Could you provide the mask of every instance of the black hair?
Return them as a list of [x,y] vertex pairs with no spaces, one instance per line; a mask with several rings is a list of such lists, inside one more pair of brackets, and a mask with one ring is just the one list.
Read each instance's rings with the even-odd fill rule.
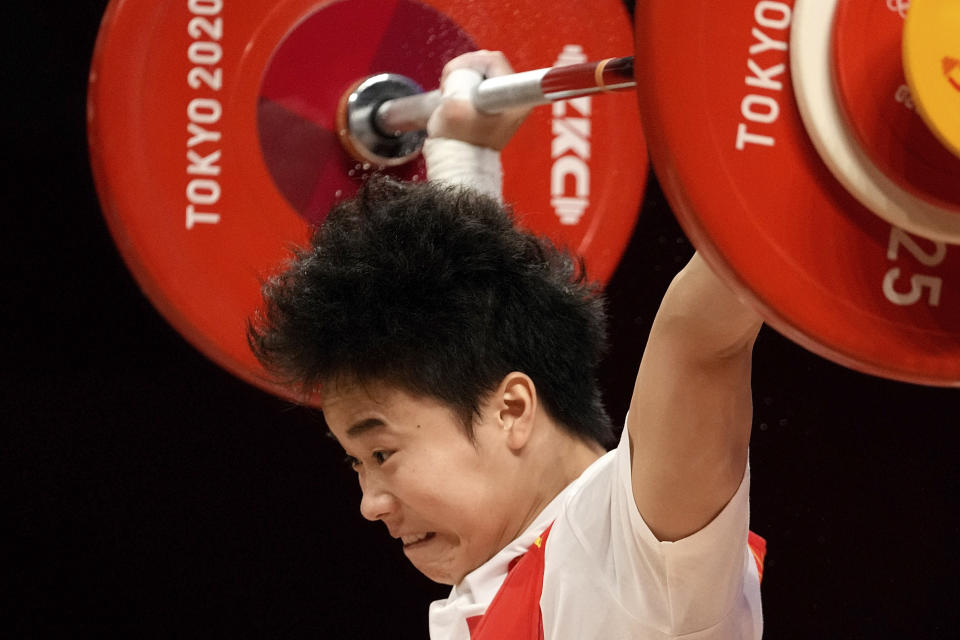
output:
[[444,402],[459,415],[469,436],[481,400],[511,371],[522,371],[532,379],[544,407],[564,428],[586,440],[610,447],[615,439],[594,374],[606,347],[605,306],[598,287],[586,280],[583,264],[547,240],[515,226],[511,209],[470,189],[429,182],[398,182],[381,176],[369,179],[356,196],[336,205],[314,234],[309,248],[297,250],[286,268],[263,284],[264,306],[249,323],[248,340],[259,360],[283,381],[308,395],[326,380],[378,381]]

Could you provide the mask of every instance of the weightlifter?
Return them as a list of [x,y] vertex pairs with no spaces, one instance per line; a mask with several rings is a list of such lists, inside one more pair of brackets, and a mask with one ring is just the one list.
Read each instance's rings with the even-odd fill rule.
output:
[[447,64],[442,83],[445,100],[431,118],[425,148],[429,182],[408,184],[371,179],[356,197],[335,207],[308,247],[264,286],[264,307],[251,323],[250,341],[259,358],[280,377],[305,392],[320,390],[325,422],[352,462],[362,488],[361,513],[369,520],[383,522],[416,568],[433,580],[453,586],[448,598],[431,604],[428,621],[433,639],[757,639],[762,633],[758,562],[748,543],[748,448],[752,411],[750,384],[751,351],[761,323],[696,255],[676,277],[662,300],[641,362],[625,427],[616,440],[594,376],[605,346],[604,301],[577,261],[545,240],[515,227],[509,207],[501,203],[499,153],[526,115],[524,111],[479,115],[464,97],[479,79],[513,72],[503,54],[481,51],[464,55]]

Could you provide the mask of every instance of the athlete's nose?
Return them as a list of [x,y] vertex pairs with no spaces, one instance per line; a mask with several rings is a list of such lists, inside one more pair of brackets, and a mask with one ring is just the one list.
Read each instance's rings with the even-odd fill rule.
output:
[[369,478],[361,481],[362,496],[361,501],[360,510],[363,517],[371,521],[381,520],[389,516],[395,512],[397,503],[396,498],[384,487],[377,481],[372,481]]

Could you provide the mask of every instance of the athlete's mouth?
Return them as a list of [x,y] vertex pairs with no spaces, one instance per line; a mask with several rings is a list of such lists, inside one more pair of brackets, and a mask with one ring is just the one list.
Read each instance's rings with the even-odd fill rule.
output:
[[405,549],[432,539],[436,534],[433,532],[425,532],[427,533],[406,535],[401,537],[402,544]]

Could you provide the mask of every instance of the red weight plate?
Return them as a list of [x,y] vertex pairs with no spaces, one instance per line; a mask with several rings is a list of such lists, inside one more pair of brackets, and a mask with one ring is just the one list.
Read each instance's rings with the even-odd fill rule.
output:
[[768,0],[726,2],[653,0],[637,4],[636,25],[638,91],[654,166],[675,211],[695,245],[715,269],[758,308],[772,326],[814,352],[861,371],[896,379],[936,385],[960,385],[960,249],[907,235],[869,212],[846,193],[820,160],[804,131],[789,78],[789,41],[793,3]]
[[[148,2],[112,1],[102,22],[91,71],[88,112],[91,158],[103,209],[118,247],[144,291],[170,322],[202,352],[238,376],[265,389],[287,395],[267,379],[245,343],[245,322],[259,303],[259,281],[286,258],[288,246],[308,240],[308,220],[321,221],[329,202],[356,191],[362,172],[336,142],[332,122],[338,99],[352,82],[376,72],[399,72],[432,89],[446,60],[471,47],[504,50],[517,70],[540,68],[579,56],[595,60],[630,52],[633,33],[621,2],[539,4],[498,0],[281,0],[192,0]],[[610,95],[536,110],[503,154],[506,199],[526,216],[523,223],[584,255],[592,276],[605,281],[612,273],[629,240],[642,195],[647,163],[635,100],[629,95]],[[422,177],[421,163],[398,169],[403,177]]]
[[960,214],[960,159],[948,151],[935,137],[915,110],[902,66],[901,43],[905,11],[899,11],[896,3],[866,2],[862,0],[840,0],[834,17],[833,50],[837,95],[851,131],[870,158],[885,174],[911,193]]

